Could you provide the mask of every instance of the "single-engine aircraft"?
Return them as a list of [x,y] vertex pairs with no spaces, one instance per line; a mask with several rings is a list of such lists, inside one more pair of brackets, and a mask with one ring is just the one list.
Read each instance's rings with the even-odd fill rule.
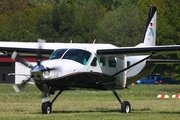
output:
[[[155,45],[156,39],[156,21],[157,11],[156,7],[150,5],[147,21],[145,29],[141,43],[133,47],[118,47],[111,44],[100,44],[92,43],[94,44],[78,43],[46,43],[38,42],[40,43],[24,42],[0,42],[0,50],[6,55],[28,67],[31,68],[29,78],[25,82],[18,87],[14,87],[17,92],[22,87],[29,81],[33,79],[37,88],[41,90],[44,94],[42,101],[42,114],[48,114],[52,112],[52,104],[61,93],[66,90],[74,89],[79,88],[101,90],[111,90],[119,102],[120,104],[120,111],[123,113],[129,113],[131,110],[131,104],[127,101],[123,102],[117,94],[116,89],[121,89],[125,88],[133,83],[139,79],[148,75],[152,72],[156,64],[165,64],[169,63],[174,64],[179,64],[180,62],[179,60],[173,60],[153,59],[150,58],[159,54],[167,54],[176,53],[180,52],[180,45],[157,46]],[[25,53],[28,54],[37,54],[37,64],[33,65],[23,59],[20,55]],[[48,60],[41,60],[43,54],[49,54],[50,56]],[[50,101],[50,95],[55,93],[55,91],[59,91],[52,101]]]

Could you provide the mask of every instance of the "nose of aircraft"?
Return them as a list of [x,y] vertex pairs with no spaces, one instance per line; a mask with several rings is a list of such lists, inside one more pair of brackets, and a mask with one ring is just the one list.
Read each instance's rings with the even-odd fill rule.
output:
[[43,70],[45,70],[44,66],[41,64],[39,65],[37,65],[32,68],[31,73],[33,76],[34,77],[39,77],[43,76]]

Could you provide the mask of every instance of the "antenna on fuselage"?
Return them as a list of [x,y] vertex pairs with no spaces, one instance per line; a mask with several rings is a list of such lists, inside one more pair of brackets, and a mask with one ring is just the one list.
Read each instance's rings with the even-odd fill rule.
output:
[[94,39],[93,44],[96,42],[96,39]]
[[70,44],[71,43],[74,41],[70,40]]

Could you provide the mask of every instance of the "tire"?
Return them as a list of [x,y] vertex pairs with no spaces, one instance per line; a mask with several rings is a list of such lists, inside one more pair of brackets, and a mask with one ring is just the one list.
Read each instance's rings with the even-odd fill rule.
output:
[[131,106],[129,102],[128,101],[124,101],[121,105],[121,113],[130,113],[131,109]]
[[42,114],[50,114],[52,110],[52,106],[50,102],[44,102],[46,103],[42,103]]

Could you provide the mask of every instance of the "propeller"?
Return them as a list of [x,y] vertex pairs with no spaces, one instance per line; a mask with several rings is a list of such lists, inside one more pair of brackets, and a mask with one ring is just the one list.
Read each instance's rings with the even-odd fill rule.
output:
[[14,85],[13,87],[16,92],[20,92],[20,89],[21,91],[30,80],[31,80],[32,76],[30,77],[26,80],[23,82],[21,83],[23,84],[18,85],[20,86]]
[[43,73],[43,72],[53,70],[56,68],[46,68],[41,64],[42,56],[42,43],[46,42],[45,41],[40,39],[38,41],[39,45],[39,49],[37,51],[37,64],[35,66],[31,65],[28,61],[24,60],[15,50],[11,56],[11,54],[7,52],[2,52],[6,55],[9,56],[14,60],[19,62],[27,67],[31,69],[31,76],[21,84],[17,86],[18,85],[14,85],[13,87],[16,92],[20,92],[21,88],[22,90],[28,82],[35,77],[39,78],[39,80],[41,83],[43,90],[44,94],[48,94],[49,93],[49,89],[47,84],[44,82],[43,81],[41,77]]
[[45,41],[40,39],[38,40],[39,44],[39,48],[37,52],[37,65],[39,66],[41,64],[42,56],[41,57],[42,49],[42,43],[46,42]]
[[20,58],[20,54],[19,56],[15,50],[11,56],[12,59],[19,62],[27,67],[32,68],[33,68],[33,65],[32,65],[26,61],[21,57]]

